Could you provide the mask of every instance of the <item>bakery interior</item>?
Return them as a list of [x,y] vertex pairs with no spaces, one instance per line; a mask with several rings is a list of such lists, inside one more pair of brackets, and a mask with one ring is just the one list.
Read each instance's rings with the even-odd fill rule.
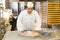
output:
[[[26,38],[26,40],[60,40],[60,1],[59,0],[34,0],[34,1],[33,0],[0,0],[0,40],[19,40],[19,38],[20,38],[20,40],[25,40],[25,38]],[[30,2],[33,2],[34,3],[34,8],[33,9],[37,11],[42,21],[41,21],[41,28],[42,28],[42,30],[45,30],[39,34],[41,34],[40,37],[36,37],[37,38],[29,37],[28,39],[26,37],[24,38],[24,37],[17,37],[18,35],[14,35],[20,33],[17,31],[17,27],[16,24],[17,24],[17,18],[18,18],[18,16],[22,10],[26,9],[25,5],[26,6],[27,2],[31,1]],[[13,36],[16,36],[16,37]],[[13,35],[11,36],[11,35]],[[10,36],[9,35],[10,35]],[[16,37],[17,37],[17,38]],[[29,39],[30,38],[30,39]]]

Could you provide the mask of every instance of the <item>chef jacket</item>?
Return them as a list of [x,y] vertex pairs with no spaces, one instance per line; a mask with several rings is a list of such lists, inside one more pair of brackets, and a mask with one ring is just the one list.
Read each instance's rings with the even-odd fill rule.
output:
[[[37,11],[33,10],[31,14],[28,13],[27,10],[23,10],[23,12],[22,10],[18,17],[17,22],[17,29],[18,31],[29,30],[41,30],[41,19]],[[35,26],[34,27],[34,25],[35,25]]]

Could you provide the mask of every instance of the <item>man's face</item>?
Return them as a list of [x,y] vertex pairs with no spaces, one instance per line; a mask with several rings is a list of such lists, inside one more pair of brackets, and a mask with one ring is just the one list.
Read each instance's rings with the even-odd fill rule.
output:
[[33,8],[27,8],[28,13],[31,14],[33,10]]

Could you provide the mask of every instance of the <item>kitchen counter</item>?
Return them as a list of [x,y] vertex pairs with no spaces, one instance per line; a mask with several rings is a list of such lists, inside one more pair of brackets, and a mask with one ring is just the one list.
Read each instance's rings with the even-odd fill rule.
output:
[[22,36],[21,37],[20,32],[16,31],[10,31],[6,32],[6,33],[2,40],[60,40],[60,30],[56,30],[49,36],[40,35],[39,37],[32,37]]

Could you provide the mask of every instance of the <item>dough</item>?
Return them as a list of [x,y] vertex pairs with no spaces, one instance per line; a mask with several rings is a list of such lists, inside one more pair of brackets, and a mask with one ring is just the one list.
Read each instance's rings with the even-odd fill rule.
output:
[[27,32],[21,33],[21,35],[26,36],[38,36],[39,35],[38,32],[29,31],[25,31]]

